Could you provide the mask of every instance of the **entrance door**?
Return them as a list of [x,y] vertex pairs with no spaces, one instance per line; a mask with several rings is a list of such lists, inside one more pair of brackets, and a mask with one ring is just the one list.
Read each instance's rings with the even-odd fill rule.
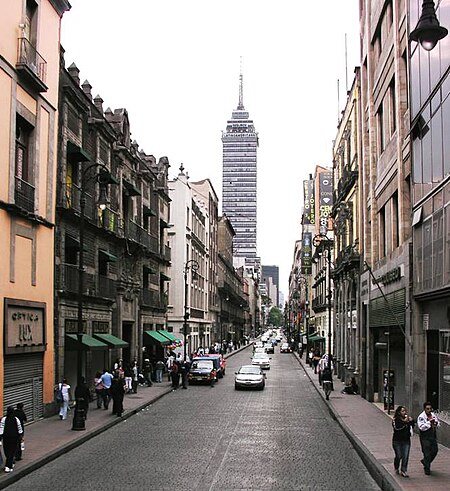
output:
[[128,346],[122,350],[123,360],[125,364],[132,362],[131,358],[133,355],[131,348],[133,345],[132,339],[133,335],[133,330],[134,322],[123,322],[122,327],[122,339],[128,343]]

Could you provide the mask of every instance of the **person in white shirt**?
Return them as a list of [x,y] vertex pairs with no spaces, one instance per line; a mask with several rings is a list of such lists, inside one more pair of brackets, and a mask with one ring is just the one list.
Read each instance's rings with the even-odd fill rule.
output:
[[59,416],[61,420],[63,420],[67,419],[67,415],[69,406],[70,398],[71,398],[70,391],[71,388],[66,379],[64,378],[60,384],[59,387],[62,393],[63,400],[60,407]]
[[431,464],[435,458],[438,452],[438,448],[436,434],[436,428],[441,425],[434,411],[430,402],[425,402],[423,406],[424,410],[418,417],[417,422],[420,432],[420,440],[423,456],[421,462],[424,468],[424,472],[427,476],[431,474]]

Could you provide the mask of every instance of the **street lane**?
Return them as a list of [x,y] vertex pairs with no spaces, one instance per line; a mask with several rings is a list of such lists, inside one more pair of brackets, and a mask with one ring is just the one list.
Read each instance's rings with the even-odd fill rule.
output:
[[213,389],[208,386],[192,386],[187,390],[180,389],[167,395],[135,416],[109,430],[10,486],[9,490],[64,489],[83,489],[224,490],[250,489],[267,490],[374,490],[378,488],[338,425],[330,416],[325,404],[309,381],[293,355],[280,353],[276,346],[264,391],[234,391],[234,373],[241,365],[250,363],[251,349],[246,349],[228,359],[226,375]]

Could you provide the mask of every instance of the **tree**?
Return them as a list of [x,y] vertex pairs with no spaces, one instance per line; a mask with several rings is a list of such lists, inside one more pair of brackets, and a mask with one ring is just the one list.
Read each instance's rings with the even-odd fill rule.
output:
[[272,307],[269,313],[268,319],[268,323],[277,327],[278,327],[282,326],[283,322],[283,315],[281,310],[277,307]]

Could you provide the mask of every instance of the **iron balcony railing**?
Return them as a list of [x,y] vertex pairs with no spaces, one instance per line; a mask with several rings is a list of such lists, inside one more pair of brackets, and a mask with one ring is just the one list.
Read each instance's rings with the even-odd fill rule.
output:
[[[65,183],[64,203],[64,207],[68,209],[72,209],[80,213],[81,211],[81,188],[77,185],[73,183]],[[88,193],[85,193],[85,203],[84,216],[90,219],[94,219],[96,215],[96,207],[92,195]]]
[[34,213],[35,209],[35,189],[36,188],[16,175],[15,180],[15,204],[26,211]]
[[144,289],[141,292],[141,305],[148,306],[148,307],[165,308],[166,302],[161,298],[161,294],[159,291]]
[[42,83],[46,84],[47,67],[47,63],[27,38],[23,37],[18,39],[18,58],[17,67],[27,67]]
[[[83,272],[83,295],[113,299],[116,297],[116,281],[107,277],[98,275],[98,276]],[[64,264],[60,271],[61,277],[57,279],[61,291],[65,293],[73,293],[78,294],[79,276],[79,270],[77,265],[69,264]]]

